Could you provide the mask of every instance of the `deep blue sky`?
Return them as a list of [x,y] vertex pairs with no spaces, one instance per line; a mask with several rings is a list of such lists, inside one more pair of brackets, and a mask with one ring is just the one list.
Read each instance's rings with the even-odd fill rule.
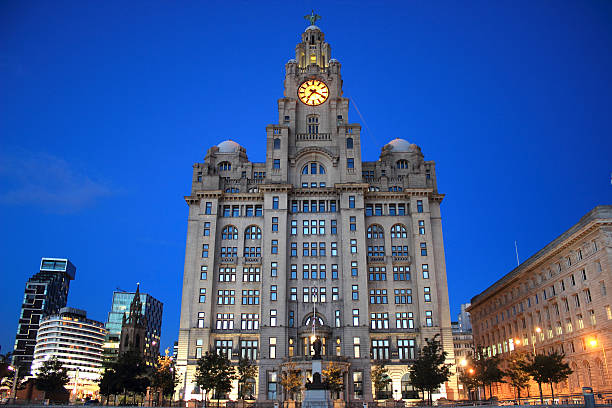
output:
[[[202,161],[208,147],[230,137],[246,147],[251,161],[264,161],[265,125],[277,121],[277,98],[282,97],[284,67],[307,24],[302,17],[313,8],[324,18],[318,22],[342,67],[345,94],[358,108],[366,122],[362,136],[365,160],[376,160],[383,144],[398,136],[420,145],[427,160],[436,160],[440,192],[444,192],[443,221],[452,318],[463,303],[515,266],[514,240],[523,261],[598,204],[611,204],[612,136],[612,1],[475,1],[325,2],[85,1],[4,1],[0,6],[0,246],[3,294],[0,298],[0,342],[3,352],[12,349],[25,280],[37,270],[41,257],[68,257],[79,268],[70,290],[69,305],[86,309],[91,317],[105,321],[115,287],[133,290],[136,284],[164,302],[163,347],[177,339],[188,208],[182,197],[189,194],[193,162]],[[349,120],[364,124],[353,108]]]

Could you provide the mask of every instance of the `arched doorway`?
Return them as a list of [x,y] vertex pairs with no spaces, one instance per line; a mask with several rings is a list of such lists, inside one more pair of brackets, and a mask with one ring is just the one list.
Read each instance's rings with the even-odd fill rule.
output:
[[417,399],[419,398],[418,391],[414,389],[410,381],[410,375],[411,374],[407,373],[402,376],[401,381],[401,395],[402,399]]

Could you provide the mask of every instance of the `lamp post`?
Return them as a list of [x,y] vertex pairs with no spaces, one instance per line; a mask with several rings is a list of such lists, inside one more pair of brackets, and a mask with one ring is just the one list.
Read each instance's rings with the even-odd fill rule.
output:
[[[601,350],[603,354],[604,362],[606,370],[606,376],[609,377],[608,366],[605,351],[603,343],[603,340],[601,343]],[[588,342],[589,345],[594,348],[597,347],[598,341],[596,338],[591,338]]]

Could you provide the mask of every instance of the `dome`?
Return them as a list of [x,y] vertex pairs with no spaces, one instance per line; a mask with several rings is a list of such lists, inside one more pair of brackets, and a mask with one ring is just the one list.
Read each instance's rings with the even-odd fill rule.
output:
[[338,63],[339,61],[337,59],[333,58],[332,59],[331,58],[329,62],[330,64],[333,63]]
[[388,144],[393,152],[411,152],[418,151],[418,146],[414,144],[409,143],[406,139],[396,138],[388,143]]
[[237,143],[231,140],[227,140],[218,144],[217,146],[219,150],[219,153],[232,153],[237,152],[240,148],[241,146]]
[[292,58],[293,59],[289,59],[287,63],[297,63],[297,60]]
[[320,28],[318,26],[314,25],[311,25],[307,27],[305,31],[313,30],[317,30],[320,31]]

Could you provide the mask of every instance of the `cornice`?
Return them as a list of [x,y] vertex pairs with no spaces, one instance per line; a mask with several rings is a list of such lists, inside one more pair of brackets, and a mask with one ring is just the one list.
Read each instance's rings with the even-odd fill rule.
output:
[[345,191],[362,191],[366,192],[369,187],[369,184],[365,183],[337,183],[333,185],[335,189],[340,192]]

